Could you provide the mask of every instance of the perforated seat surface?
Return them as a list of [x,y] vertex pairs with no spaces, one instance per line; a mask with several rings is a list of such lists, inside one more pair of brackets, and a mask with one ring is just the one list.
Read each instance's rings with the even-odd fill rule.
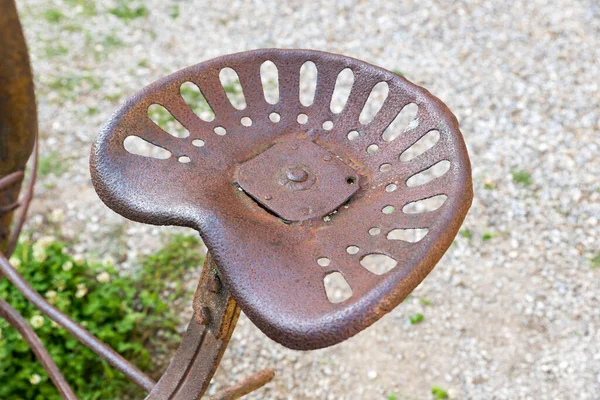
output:
[[[159,225],[181,225],[198,230],[217,264],[223,281],[245,313],[266,335],[292,349],[315,349],[335,344],[361,331],[398,305],[428,274],[451,244],[472,201],[471,173],[467,151],[455,117],[438,98],[394,73],[345,56],[306,50],[257,50],[217,58],[175,73],[148,86],[125,103],[103,128],[92,150],[91,167],[93,183],[102,200],[115,211],[132,220]],[[153,104],[162,105],[190,134],[180,138],[160,128],[147,114]],[[300,69],[308,60],[315,64],[317,72],[316,90],[310,105],[300,100]],[[338,76],[344,69],[352,70],[353,82],[347,101],[340,112],[331,106]],[[171,153],[163,159],[139,155],[126,149],[126,139],[134,135]],[[187,81],[197,85],[208,104],[211,117],[195,112],[182,95],[181,88]],[[261,78],[261,65],[270,60],[277,68],[278,99],[272,104],[264,97],[267,86]],[[351,295],[341,301],[326,292],[327,278],[339,274],[351,289]],[[231,68],[239,75],[240,87],[234,90],[221,84],[222,69]],[[398,129],[393,123],[410,103],[418,107],[416,117]],[[381,108],[372,109],[370,94],[377,83],[388,88]],[[242,106],[228,99],[232,92],[243,95]],[[427,149],[423,142],[433,136],[435,144]],[[373,111],[368,116],[361,115],[363,109]]]

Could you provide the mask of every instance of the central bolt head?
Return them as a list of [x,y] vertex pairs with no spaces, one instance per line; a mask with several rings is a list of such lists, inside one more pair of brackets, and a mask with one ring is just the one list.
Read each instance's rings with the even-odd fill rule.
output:
[[286,171],[286,176],[290,181],[295,182],[303,182],[307,180],[308,178],[308,173],[304,170],[303,169],[298,167],[293,167],[295,168],[287,168]]

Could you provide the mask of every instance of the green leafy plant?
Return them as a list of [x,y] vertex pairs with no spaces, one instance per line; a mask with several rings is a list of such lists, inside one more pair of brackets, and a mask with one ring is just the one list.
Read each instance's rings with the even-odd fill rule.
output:
[[60,96],[57,101],[74,100],[82,94],[86,94],[101,87],[103,83],[103,79],[87,73],[83,75],[69,75],[56,77],[52,80],[46,83],[47,88],[58,93]]
[[187,132],[186,128],[177,121],[174,117],[167,109],[162,106],[157,104],[152,104],[148,109],[148,115],[153,122],[165,131],[177,136],[181,137],[185,137]]
[[68,54],[68,48],[62,45],[50,44],[45,49],[45,53],[46,57],[51,58],[66,55]]
[[243,93],[243,91],[241,85],[239,81],[235,81],[233,82],[228,82],[222,85],[224,89],[225,92],[231,94],[239,94]]
[[63,173],[69,169],[69,165],[66,161],[62,159],[60,153],[56,152],[52,152],[47,155],[40,157],[39,163],[39,167],[38,171],[40,176],[44,177],[49,175],[53,172],[56,176],[60,176]]
[[122,92],[114,92],[116,93],[107,94],[103,97],[108,101],[114,103],[118,101],[122,98],[123,94]]
[[485,181],[483,185],[484,189],[488,190],[492,190],[496,188],[496,184],[492,181]]
[[[201,264],[202,257],[198,250],[199,241],[195,237],[175,236],[162,250],[141,260],[141,267],[136,275],[119,275],[112,266],[78,260],[67,254],[64,245],[49,238],[43,238],[34,243],[24,242],[19,244],[11,261],[36,290],[49,301],[140,368],[156,377],[159,365],[152,364],[153,355],[173,353],[179,341],[177,330],[179,318],[169,301],[187,295],[180,285],[185,269]],[[140,398],[143,394],[135,385],[80,343],[66,331],[43,315],[5,279],[0,284],[0,296],[6,299],[29,321],[70,384],[80,399]],[[4,321],[0,319],[0,399],[60,399],[59,395],[31,350],[18,333]]]
[[482,240],[485,241],[491,240],[494,236],[493,234],[489,232],[485,232],[482,236]]
[[60,22],[65,17],[63,13],[57,9],[52,8],[47,10],[43,13],[43,17],[48,23],[52,23],[55,24]]
[[532,184],[531,176],[528,172],[516,170],[512,170],[512,177],[514,182],[521,184],[525,186],[528,186]]
[[85,32],[85,37],[86,47],[91,50],[94,57],[97,61],[105,60],[109,58],[112,51],[120,48],[126,45],[125,44],[114,31],[102,38],[99,38],[98,35],[95,35],[90,32]]
[[84,16],[93,16],[97,15],[96,3],[92,0],[64,0],[71,7],[79,9]]
[[193,84],[183,84],[180,88],[180,93],[184,100],[192,109],[197,115],[199,115],[204,112],[211,111],[210,107],[200,91],[197,87],[193,88]]
[[473,234],[471,230],[467,228],[464,228],[459,231],[460,236],[469,240],[472,239]]
[[98,107],[92,106],[88,106],[86,111],[89,116],[90,114],[90,116],[99,114],[100,110]]
[[591,268],[594,269],[600,268],[600,252],[599,252],[596,254],[591,258],[590,259]]
[[424,306],[431,306],[432,304],[432,302],[428,299],[424,297],[419,299],[419,303]]
[[123,20],[127,21],[148,16],[150,12],[149,12],[148,8],[143,5],[141,5],[134,7],[126,1],[122,0],[117,2],[117,6],[113,8],[109,9],[109,14],[110,13]]
[[435,386],[434,386],[431,391],[433,395],[436,399],[442,399],[440,400],[446,399],[448,398],[448,394],[447,391],[439,387]]
[[105,37],[102,41],[101,44],[103,45],[104,49],[111,49],[121,47],[124,45],[123,41],[118,37],[116,33],[113,32]]
[[424,315],[422,313],[418,313],[413,316],[410,317],[410,322],[413,326],[414,325],[421,323],[424,319]]
[[175,4],[171,5],[170,5],[168,9],[169,9],[169,16],[173,19],[177,19],[180,15],[180,10],[179,5]]

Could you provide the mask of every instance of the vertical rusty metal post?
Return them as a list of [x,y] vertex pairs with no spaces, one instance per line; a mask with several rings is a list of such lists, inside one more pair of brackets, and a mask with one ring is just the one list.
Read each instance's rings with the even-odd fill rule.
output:
[[180,346],[166,371],[147,398],[156,400],[163,399],[178,399],[182,400],[199,398],[204,394],[218,366],[231,337],[239,316],[240,309],[228,291],[221,283],[217,273],[217,266],[209,253],[205,262],[200,280],[193,300],[194,315]]
[[[145,400],[185,400],[202,398],[208,388],[209,384],[217,369],[231,338],[241,311],[228,290],[222,283],[219,276],[217,264],[210,253],[208,252],[193,301],[194,316],[192,317],[187,330],[178,349],[165,372],[148,396]],[[273,378],[275,372],[271,369],[265,369],[244,379],[216,395],[215,399],[236,399],[265,385]]]
[[0,250],[4,251],[6,247],[12,219],[12,211],[16,206],[22,179],[22,173],[33,149],[34,141],[37,134],[37,115],[33,81],[27,48],[14,0],[0,0],[0,151],[0,179],[6,178],[7,185],[4,190],[0,190]]

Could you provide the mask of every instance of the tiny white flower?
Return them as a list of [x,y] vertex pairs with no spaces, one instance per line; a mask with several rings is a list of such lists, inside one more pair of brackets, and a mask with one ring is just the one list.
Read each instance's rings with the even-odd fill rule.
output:
[[43,236],[45,237],[41,237],[36,243],[37,244],[45,248],[46,248],[56,241],[55,237],[51,236]]
[[59,222],[63,221],[64,217],[64,213],[62,209],[54,209],[51,213],[49,218],[51,222],[59,223]]
[[88,290],[84,285],[82,286],[78,285],[78,289],[75,295],[77,298],[81,298],[83,297],[87,294]]
[[97,275],[96,279],[101,283],[106,283],[110,281],[110,275],[106,272],[104,271]]
[[48,246],[55,242],[55,238],[51,236],[44,236],[37,241],[33,246],[33,255],[36,260],[40,262],[45,261],[47,257],[46,250]]
[[10,256],[9,263],[16,269],[18,269],[21,265],[21,260],[13,256],[11,258]]
[[33,374],[30,378],[29,380],[31,384],[36,385],[40,383],[41,379],[41,377],[37,374]]
[[42,262],[46,260],[47,256],[45,249],[44,247],[38,246],[34,244],[33,249],[33,258],[39,262]]
[[62,265],[62,269],[65,271],[68,271],[72,269],[73,265],[73,262],[69,261],[67,261]]
[[74,262],[78,265],[81,265],[85,260],[83,255],[81,254],[75,254],[73,257]]
[[44,322],[44,317],[43,317],[40,315],[34,315],[30,320],[31,325],[35,328],[39,328],[43,326]]
[[49,303],[54,304],[58,301],[57,292],[53,290],[50,290],[45,293],[45,297],[48,299]]
[[110,267],[115,265],[115,260],[112,256],[108,255],[104,257],[103,262],[104,265]]

